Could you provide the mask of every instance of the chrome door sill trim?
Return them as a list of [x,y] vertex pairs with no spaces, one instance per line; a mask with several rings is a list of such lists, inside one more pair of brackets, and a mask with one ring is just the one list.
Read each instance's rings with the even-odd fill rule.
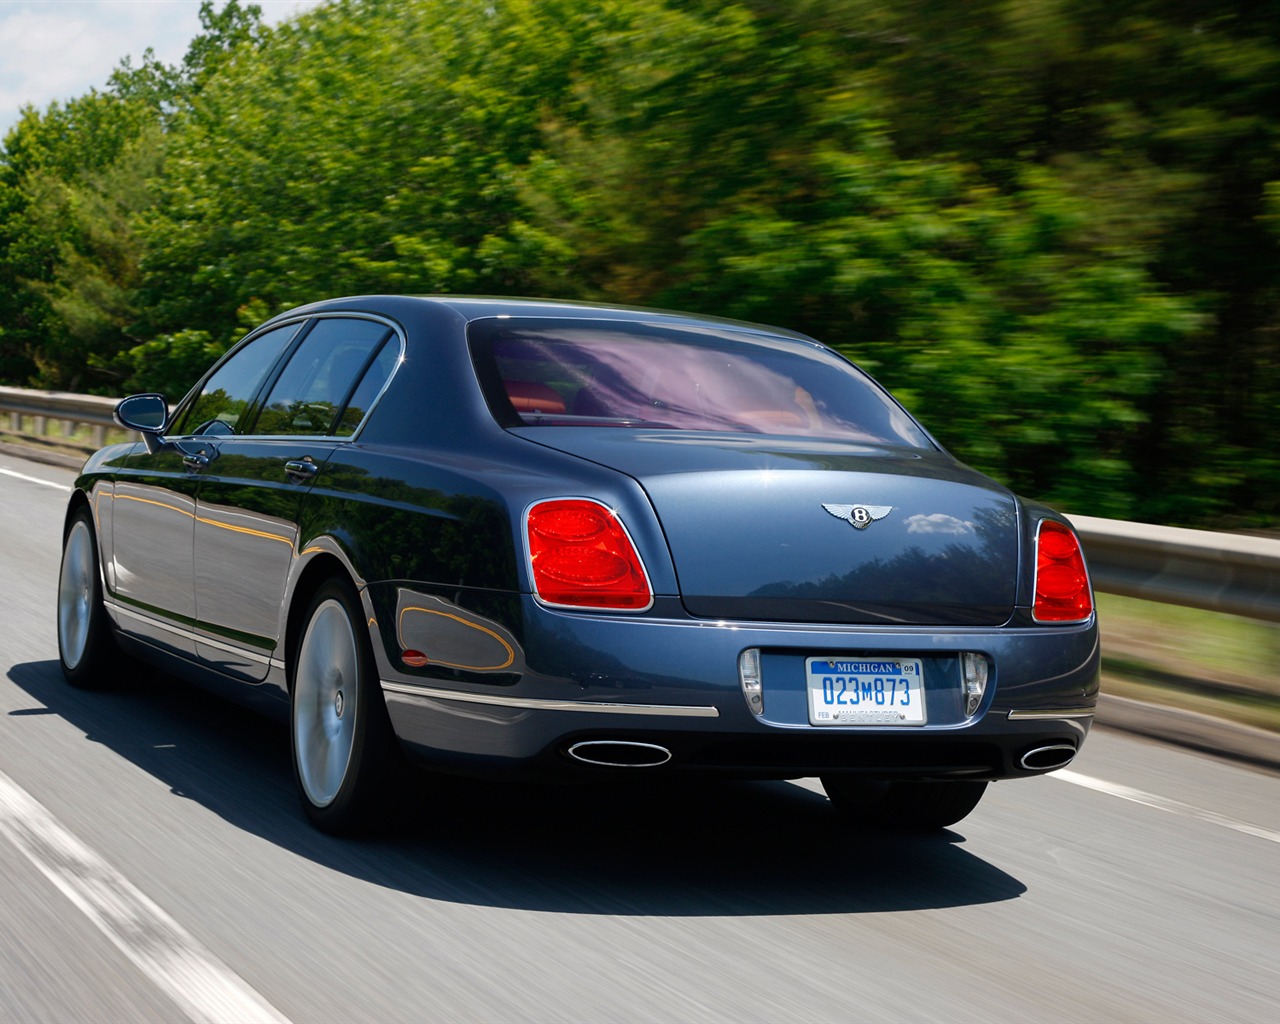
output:
[[1091,710],[1071,709],[1039,709],[1033,710],[1021,709],[1016,709],[1008,712],[1008,720],[1084,719],[1094,717],[1095,711]]
[[224,652],[239,656],[248,661],[270,666],[274,660],[270,655],[252,649],[241,647],[203,633],[194,633],[193,637],[196,643]]
[[150,625],[165,632],[184,639],[194,640],[194,632],[173,622],[145,612],[123,603],[116,603],[108,606],[108,610],[114,612],[119,616],[127,617]]
[[254,649],[241,647],[228,642],[160,618],[156,616],[124,604],[118,603],[109,608],[119,614],[148,624],[175,636],[231,654],[240,656],[248,661],[278,669],[286,668],[284,660]]
[[588,713],[677,717],[719,718],[718,708],[711,706],[651,705],[525,698],[495,694],[471,693],[407,685],[381,680],[384,691],[401,695],[534,710],[581,712]]

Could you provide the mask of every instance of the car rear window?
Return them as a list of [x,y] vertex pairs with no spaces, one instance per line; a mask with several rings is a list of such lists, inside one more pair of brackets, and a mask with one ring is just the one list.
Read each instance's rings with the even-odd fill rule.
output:
[[469,328],[470,349],[489,407],[502,425],[602,426],[809,436],[932,448],[922,429],[876,384],[853,365],[814,343],[724,329],[610,321],[495,318],[473,322]]

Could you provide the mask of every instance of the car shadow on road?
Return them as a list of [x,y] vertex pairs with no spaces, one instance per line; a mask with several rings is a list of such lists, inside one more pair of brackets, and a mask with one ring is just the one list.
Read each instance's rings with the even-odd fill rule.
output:
[[[741,916],[883,912],[982,904],[1012,899],[1027,891],[1021,882],[963,847],[963,825],[933,838],[864,833],[846,823],[823,796],[790,783],[675,780],[602,786],[542,786],[489,783],[406,771],[395,813],[378,836],[343,840],[319,834],[305,821],[294,793],[285,727],[165,675],[151,672],[110,692],[84,692],[66,686],[56,660],[14,665],[7,677],[37,702],[167,785],[174,796],[196,801],[232,824],[316,863],[387,888],[434,900],[548,912],[648,916]],[[10,715],[32,714],[40,709],[18,709]]]

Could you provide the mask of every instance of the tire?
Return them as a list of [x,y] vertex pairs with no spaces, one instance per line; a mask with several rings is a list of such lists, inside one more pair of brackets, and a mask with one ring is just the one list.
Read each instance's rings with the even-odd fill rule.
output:
[[92,516],[88,507],[82,505],[72,514],[65,534],[58,586],[57,613],[57,633],[59,657],[64,677],[74,687],[85,689],[99,689],[111,684],[122,658],[103,604],[100,565]]
[[330,834],[348,834],[367,830],[378,823],[379,812],[389,806],[399,747],[391,729],[357,595],[346,579],[332,578],[321,586],[310,602],[292,668],[291,739],[295,780],[305,814],[317,828]]
[[852,821],[874,827],[905,831],[932,831],[942,829],[959,822],[977,806],[988,784],[984,781],[869,780],[856,775],[829,775],[820,779],[831,802]]

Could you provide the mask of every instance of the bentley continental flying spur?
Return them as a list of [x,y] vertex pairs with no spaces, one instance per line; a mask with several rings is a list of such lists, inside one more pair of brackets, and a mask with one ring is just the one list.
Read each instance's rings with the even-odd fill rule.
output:
[[276,316],[236,344],[175,406],[156,393],[124,398],[115,415],[142,440],[105,447],[86,462],[66,510],[56,627],[63,673],[74,686],[94,686],[146,662],[286,718],[302,809],[319,828],[340,833],[375,823],[404,757],[437,771],[522,779],[674,777],[819,778],[834,805],[863,827],[939,829],[972,811],[990,781],[1035,776],[1070,763],[1084,741],[1096,705],[1100,651],[1092,591],[1080,544],[1068,520],[959,463],[875,381],[836,352],[801,334],[737,321],[629,308],[491,298],[372,296],[322,301]]

